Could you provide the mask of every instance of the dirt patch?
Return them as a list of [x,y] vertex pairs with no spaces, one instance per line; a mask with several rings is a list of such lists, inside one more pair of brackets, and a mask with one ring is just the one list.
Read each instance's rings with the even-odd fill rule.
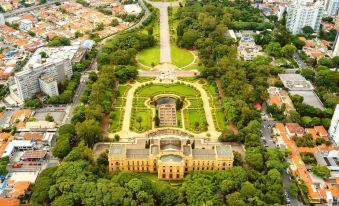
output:
[[103,136],[108,136],[109,132],[108,133],[109,121],[109,115],[105,114],[103,118],[101,124],[102,129],[103,127]]
[[233,122],[231,122],[228,124],[228,128],[235,134],[238,134],[239,132],[236,126]]

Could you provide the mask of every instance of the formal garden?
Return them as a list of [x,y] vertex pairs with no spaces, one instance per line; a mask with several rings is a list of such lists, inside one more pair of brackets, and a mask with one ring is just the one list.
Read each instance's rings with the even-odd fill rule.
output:
[[130,123],[130,130],[137,132],[144,132],[153,129],[152,123],[155,110],[151,109],[154,108],[151,102],[155,100],[154,98],[158,96],[167,95],[172,95],[176,96],[183,101],[182,111],[177,111],[177,117],[178,123],[177,127],[183,128],[183,122],[184,120],[185,129],[195,133],[199,133],[207,131],[207,123],[203,106],[203,101],[201,100],[200,93],[196,88],[188,84],[182,83],[167,84],[159,83],[147,83],[147,84],[137,89],[136,90],[133,100],[133,105],[131,118]]

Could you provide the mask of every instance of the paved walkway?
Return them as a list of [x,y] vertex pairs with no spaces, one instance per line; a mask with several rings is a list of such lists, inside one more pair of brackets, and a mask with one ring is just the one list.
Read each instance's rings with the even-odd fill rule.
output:
[[210,107],[209,101],[210,97],[208,95],[206,91],[203,87],[203,84],[200,84],[196,82],[192,83],[182,81],[178,81],[180,82],[191,85],[196,88],[200,92],[202,101],[203,101],[203,106],[205,113],[206,119],[208,126],[208,130],[205,134],[209,133],[212,139],[213,138],[217,138],[219,137],[221,133],[217,131],[214,124],[213,117],[211,110],[211,105]]
[[168,7],[177,4],[173,4],[165,2],[157,2],[145,1],[150,4],[154,7],[158,9],[159,9],[160,15],[160,63],[170,63],[172,62],[171,57],[170,36],[169,28],[168,11]]

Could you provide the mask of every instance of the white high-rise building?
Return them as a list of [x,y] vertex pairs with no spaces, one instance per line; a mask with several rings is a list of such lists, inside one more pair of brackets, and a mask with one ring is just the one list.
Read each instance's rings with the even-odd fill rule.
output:
[[336,16],[338,14],[339,4],[339,0],[328,0],[328,1],[326,5],[326,12],[328,16]]
[[331,138],[335,141],[338,146],[339,144],[339,104],[337,104],[337,105],[334,112],[331,123],[329,130],[329,134]]
[[0,13],[0,26],[3,25],[5,25],[5,19],[3,15],[3,14]]
[[64,47],[49,47],[39,48],[33,55],[25,66],[22,71],[15,73],[12,79],[12,85],[9,87],[11,95],[22,101],[32,98],[38,93],[42,92],[50,96],[55,96],[59,95],[58,90],[57,84],[63,81],[63,80],[70,79],[73,73],[72,68],[72,60],[79,57],[79,51],[82,55],[82,53],[79,46],[66,46]]
[[46,74],[44,74],[39,78],[39,82],[40,88],[42,91],[43,92],[49,96],[57,96],[59,95],[58,88],[58,84],[56,80],[54,80],[54,78]]
[[339,40],[338,31],[337,29],[337,33],[334,43],[333,48],[333,52],[332,57],[339,56]]
[[293,34],[297,34],[302,33],[302,29],[306,26],[311,26],[314,31],[318,31],[320,26],[320,22],[324,12],[324,2],[319,0],[315,2],[311,0],[295,0],[290,3],[287,8],[287,21],[286,26]]

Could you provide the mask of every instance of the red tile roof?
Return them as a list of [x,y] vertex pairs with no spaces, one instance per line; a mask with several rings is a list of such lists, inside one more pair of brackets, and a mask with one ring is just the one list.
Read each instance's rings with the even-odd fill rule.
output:
[[5,206],[19,206],[20,204],[20,200],[15,198],[0,198],[0,205]]

